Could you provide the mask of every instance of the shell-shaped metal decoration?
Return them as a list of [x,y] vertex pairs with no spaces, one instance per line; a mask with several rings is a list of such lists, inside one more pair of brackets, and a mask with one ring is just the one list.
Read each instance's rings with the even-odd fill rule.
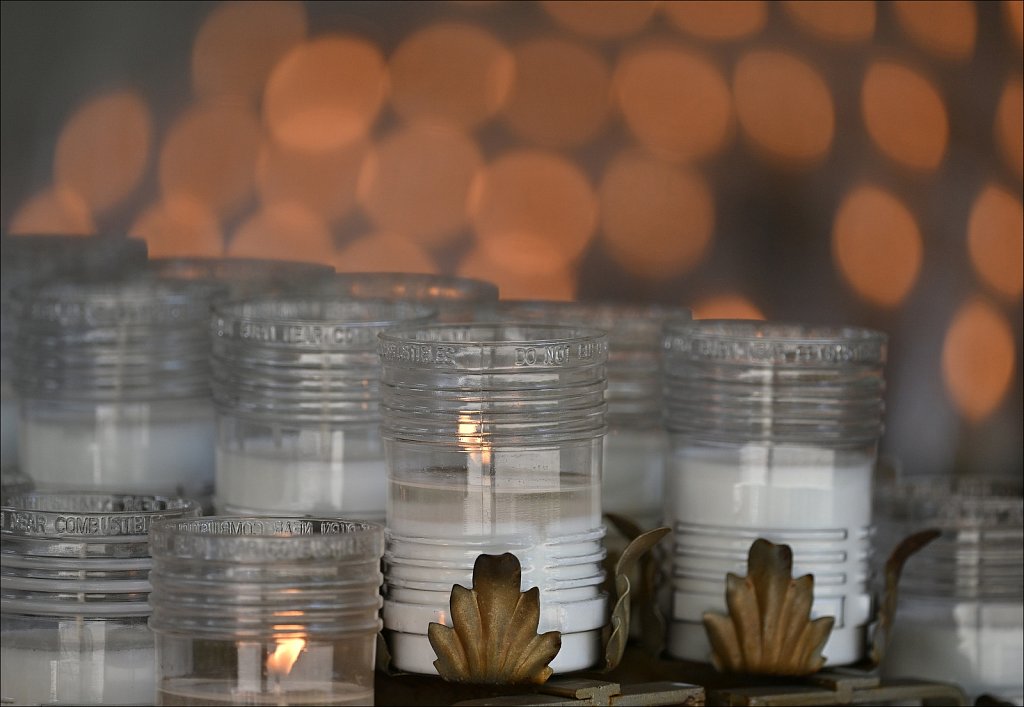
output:
[[452,627],[432,622],[428,627],[428,639],[438,658],[433,663],[440,676],[448,681],[491,684],[544,683],[553,672],[548,665],[561,649],[561,638],[558,630],[537,635],[540,616],[539,589],[535,587],[521,593],[521,567],[518,559],[511,552],[500,555],[480,555],[475,561],[473,573],[473,590],[455,584],[451,591],[450,604]]
[[727,577],[726,596],[728,615],[706,612],[702,617],[712,648],[712,662],[719,671],[794,676],[811,674],[821,669],[825,662],[821,652],[834,625],[834,616],[810,620],[814,581],[812,575],[792,578],[792,551],[788,545],[776,545],[764,539],[757,539],[751,546],[748,556],[748,575],[742,578],[730,573]]

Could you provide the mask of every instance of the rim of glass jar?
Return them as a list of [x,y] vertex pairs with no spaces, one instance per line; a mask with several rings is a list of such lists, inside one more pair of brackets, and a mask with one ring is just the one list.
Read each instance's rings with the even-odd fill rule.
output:
[[361,299],[410,300],[428,302],[493,302],[499,299],[499,288],[493,283],[479,279],[456,276],[422,273],[388,272],[336,272],[335,276],[320,286],[330,292],[336,289],[338,293]]
[[162,277],[187,280],[239,281],[244,282],[277,279],[310,275],[326,277],[334,274],[334,268],[330,264],[307,261],[297,261],[251,258],[188,256],[153,258],[148,261],[148,269]]
[[713,319],[703,320],[687,320],[673,319],[665,323],[664,347],[666,355],[666,369],[670,373],[672,359],[712,365],[772,365],[822,367],[857,365],[885,365],[888,337],[884,332],[861,327],[841,325],[837,326],[774,321]]
[[[435,324],[423,326],[399,326],[380,332],[378,349],[383,366],[404,366],[416,368],[454,369],[479,372],[483,374],[512,370],[519,371],[557,370],[572,367],[583,367],[607,364],[608,351],[607,334],[602,329],[533,322],[477,322],[460,324]],[[484,338],[484,332],[490,332],[491,336]]]
[[378,524],[360,520],[309,516],[235,516],[223,515],[181,519],[167,519],[153,523],[149,535],[151,555],[156,559],[223,562],[243,564],[273,564],[281,562],[343,562],[361,563],[380,560],[384,550],[384,527]]
[[141,542],[145,542],[153,522],[163,519],[175,519],[185,516],[198,516],[201,511],[200,502],[191,499],[159,495],[91,492],[29,491],[8,498],[0,511],[0,532],[7,536],[33,538],[78,538],[92,543],[105,542],[123,543],[126,538],[137,538]]
[[64,280],[16,288],[13,294],[20,328],[28,333],[35,327],[60,326],[79,326],[93,328],[109,326],[175,324],[188,328],[207,319],[212,299],[224,290],[223,284],[139,276],[114,281]]
[[[216,341],[230,341],[253,347],[276,346],[322,349],[328,346],[333,349],[371,349],[379,331],[401,324],[423,325],[435,319],[438,310],[422,304],[403,301],[342,299],[328,295],[289,294],[284,296],[265,296],[214,303],[211,321],[211,333]],[[331,336],[325,339],[310,340],[306,327],[325,327],[332,327]],[[312,310],[317,308],[325,313],[316,314]],[[302,311],[308,307],[308,315]]]
[[647,305],[604,301],[585,302],[549,300],[513,299],[497,301],[494,311],[496,317],[528,321],[538,317],[537,321],[567,325],[589,326],[605,330],[613,344],[625,345],[631,348],[639,348],[648,343],[644,338],[637,339],[637,328],[644,327],[649,330],[644,332],[652,337],[649,343],[660,349],[662,330],[665,323],[672,320],[689,321],[692,317],[691,309],[655,303]]

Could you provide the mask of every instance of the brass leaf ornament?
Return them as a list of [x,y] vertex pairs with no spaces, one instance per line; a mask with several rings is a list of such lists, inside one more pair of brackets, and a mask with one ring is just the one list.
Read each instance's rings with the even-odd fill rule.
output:
[[821,669],[825,662],[821,652],[832,630],[835,617],[810,618],[814,580],[812,575],[792,578],[792,551],[788,545],[777,545],[763,539],[757,539],[751,546],[748,556],[748,575],[742,578],[732,573],[727,574],[726,597],[728,616],[707,611],[703,616],[704,625],[712,647],[712,663],[718,671],[793,676],[808,675]]
[[649,553],[661,539],[672,531],[669,527],[661,527],[645,532],[625,519],[607,514],[610,519],[630,542],[616,562],[614,570],[615,600],[608,627],[610,632],[605,641],[605,663],[603,669],[606,672],[613,670],[619,665],[624,654],[629,636],[632,613],[631,604],[632,600],[630,574],[636,566],[646,560],[643,569],[646,577],[642,576],[639,586],[646,604],[656,605],[656,597],[654,591],[654,573],[656,569],[656,562]]
[[472,590],[454,584],[450,599],[451,626],[433,622],[428,626],[428,639],[438,658],[433,663],[440,676],[447,681],[488,684],[544,683],[553,672],[548,665],[561,649],[561,638],[558,630],[537,635],[540,616],[540,598],[537,586],[521,593],[521,567],[518,559],[511,552],[500,555],[479,555],[474,564]]
[[869,656],[870,663],[874,668],[881,664],[891,639],[898,602],[898,586],[903,567],[908,559],[941,535],[940,529],[928,529],[916,533],[902,540],[891,553],[885,565],[885,586],[879,609],[877,622]]

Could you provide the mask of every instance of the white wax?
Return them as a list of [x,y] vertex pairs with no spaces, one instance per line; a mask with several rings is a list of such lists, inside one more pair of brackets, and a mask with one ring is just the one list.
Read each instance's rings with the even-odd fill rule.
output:
[[7,390],[9,385],[4,381],[3,388],[2,406],[0,406],[0,465],[6,467],[18,464],[18,426],[19,408],[17,399],[12,392]]
[[667,449],[667,435],[659,426],[650,429],[610,428],[604,440],[603,451],[602,503],[605,511],[623,515],[636,522],[646,529],[656,526],[662,513],[664,494],[664,460]]
[[692,448],[676,450],[668,476],[669,513],[674,527],[673,574],[674,597],[670,652],[677,657],[692,660],[708,660],[709,650],[701,619],[705,611],[725,612],[725,577],[729,571],[745,576],[747,553],[753,540],[759,537],[790,545],[794,556],[794,575],[815,574],[815,599],[811,615],[835,615],[835,628],[823,652],[832,665],[854,662],[861,657],[864,628],[870,616],[871,599],[867,589],[873,457],[810,447],[749,445],[742,448]]
[[180,494],[195,497],[208,493],[213,482],[215,430],[211,403],[205,401],[168,402],[97,405],[94,415],[58,415],[25,413],[21,421],[20,442],[21,469],[42,489],[102,490],[151,494]]
[[957,683],[963,688],[973,702],[979,695],[988,693],[1020,705],[1024,700],[1024,607],[1020,602],[929,599],[909,596],[901,598],[891,642],[882,665],[885,677],[907,677]]
[[249,452],[226,451],[219,447],[216,456],[216,501],[219,509],[232,512],[299,513],[340,515],[350,519],[383,520],[386,489],[386,466],[383,459],[362,460],[328,459],[299,459]]
[[472,565],[479,554],[515,553],[522,565],[522,588],[539,587],[541,604],[540,631],[559,630],[574,637],[563,641],[563,649],[552,666],[556,673],[586,668],[594,663],[607,601],[601,591],[603,551],[599,485],[596,481],[551,473],[491,477],[471,468],[468,476],[439,471],[414,481],[393,479],[388,499],[389,547],[386,557],[387,599],[384,610],[384,626],[393,632],[392,651],[395,664],[400,669],[432,673],[434,656],[425,637],[430,621],[445,621],[452,584],[472,585]]
[[[5,634],[0,650],[0,693],[5,701],[10,700],[20,704],[109,704],[138,705],[153,704],[155,696],[155,651],[152,635],[146,626],[109,631],[99,621],[67,626],[77,640],[63,641],[57,647],[53,638],[53,631],[42,630],[20,631]],[[106,644],[117,644],[115,649]]]

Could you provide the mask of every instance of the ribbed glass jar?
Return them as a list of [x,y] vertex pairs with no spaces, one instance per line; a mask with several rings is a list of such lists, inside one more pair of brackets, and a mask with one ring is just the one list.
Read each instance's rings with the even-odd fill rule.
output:
[[369,523],[306,516],[302,517],[212,517],[156,524],[149,536],[153,557],[150,628],[156,633],[158,705],[373,705],[375,642],[380,628],[380,561],[383,550],[383,528]]
[[434,311],[412,303],[340,300],[325,296],[315,297],[284,296],[216,304],[212,325],[213,389],[217,407],[216,507],[222,512],[236,514],[274,514],[317,513],[384,521],[386,474],[379,428],[379,364],[376,337],[383,329],[408,321],[424,323],[432,319]]
[[674,593],[669,649],[675,657],[707,661],[710,652],[701,618],[705,611],[725,612],[725,579],[728,571],[745,576],[748,548],[758,536],[793,548],[794,576],[811,573],[815,576],[813,616],[834,615],[836,624],[823,652],[831,665],[853,663],[862,656],[872,605],[869,591],[872,477],[882,419],[886,337],[878,332],[855,328],[824,328],[767,322],[731,321],[669,322],[665,339],[665,421],[672,438],[666,489],[669,519],[674,530],[672,582]]
[[197,498],[207,496],[212,488],[214,440],[213,410],[209,389],[209,303],[219,290],[211,284],[143,278],[106,282],[56,282],[15,292],[15,308],[18,319],[18,392],[21,397],[20,459],[22,468],[40,488],[65,488],[182,495]]
[[1003,484],[982,480],[922,477],[880,489],[876,497],[881,551],[889,553],[901,537],[926,528],[940,528],[942,535],[906,561],[900,581],[900,598],[890,646],[883,663],[883,673],[889,677],[913,677],[959,683],[972,699],[987,693],[1016,704],[1024,704],[1024,521],[1024,508],[1019,481],[1011,491]]
[[141,268],[146,261],[147,249],[145,241],[117,236],[78,236],[47,234],[12,235],[4,234],[0,241],[0,336],[0,392],[2,399],[0,419],[0,465],[5,467],[18,464],[18,400],[13,384],[17,377],[14,365],[14,346],[16,338],[16,319],[11,311],[11,293],[15,288],[61,276],[76,275],[100,278],[121,276],[124,272]]
[[662,407],[661,359],[664,323],[670,319],[686,320],[691,317],[687,309],[655,305],[645,306],[611,303],[592,303],[526,300],[501,300],[494,308],[495,321],[534,321],[597,328],[605,331],[608,337],[607,390],[607,433],[603,443],[602,500],[605,511],[625,516],[646,529],[658,525],[663,512],[664,461],[668,448],[668,435],[661,423]]
[[66,494],[33,492],[10,498],[2,509],[2,551],[0,555],[0,603],[2,640],[0,644],[0,690],[4,703],[35,704],[153,704],[155,697],[154,639],[147,625],[150,566],[147,531],[156,519],[198,516],[200,509],[197,502],[160,497],[75,493]]
[[328,280],[334,276],[334,268],[327,264],[309,262],[238,258],[170,257],[149,260],[149,270],[160,277],[221,283],[225,287],[228,299],[240,299],[272,294],[279,294],[307,288],[314,283]]
[[384,623],[397,669],[431,674],[436,656],[426,636],[429,622],[451,623],[448,598],[453,584],[472,587],[472,569],[478,554],[514,553],[522,564],[522,588],[540,587],[540,631],[561,630],[563,647],[550,666],[558,673],[586,668],[598,660],[601,627],[605,624],[607,599],[602,590],[604,549],[601,513],[601,464],[604,433],[607,339],[599,330],[540,324],[480,324],[396,328],[381,334],[383,435],[388,461],[387,534]]
[[388,272],[339,272],[331,281],[323,284],[325,291],[343,297],[408,301],[424,304],[437,310],[439,322],[463,322],[474,321],[481,312],[486,312],[498,299],[498,287],[487,281],[468,278],[420,273]]
[[0,505],[6,504],[7,499],[34,490],[34,484],[30,478],[26,475],[16,466],[3,467],[0,471]]

